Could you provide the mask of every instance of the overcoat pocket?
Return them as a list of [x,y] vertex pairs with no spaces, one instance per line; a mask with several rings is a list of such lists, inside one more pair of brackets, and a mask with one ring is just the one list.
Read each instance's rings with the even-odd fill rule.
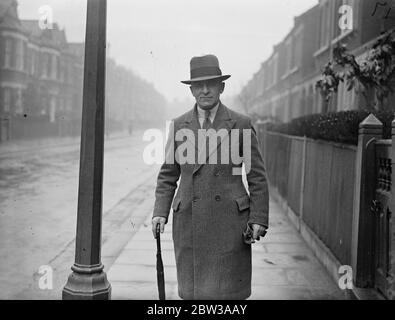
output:
[[250,207],[250,199],[248,195],[245,195],[241,197],[236,199],[235,201],[236,201],[239,211],[243,211],[249,209]]
[[173,202],[172,206],[173,212],[178,212],[179,210],[180,205],[181,201],[181,199],[179,198],[177,198],[173,200]]

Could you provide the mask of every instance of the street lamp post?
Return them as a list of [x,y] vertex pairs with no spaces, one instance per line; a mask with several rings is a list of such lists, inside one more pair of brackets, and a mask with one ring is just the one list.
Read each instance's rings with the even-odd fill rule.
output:
[[105,84],[106,40],[106,0],[87,0],[87,13],[85,51],[84,78],[80,160],[76,243],[75,264],[71,267],[72,271],[62,293],[62,299],[110,299],[111,293],[111,286],[103,269],[104,267],[101,261],[102,198],[103,166],[104,138],[104,122]]

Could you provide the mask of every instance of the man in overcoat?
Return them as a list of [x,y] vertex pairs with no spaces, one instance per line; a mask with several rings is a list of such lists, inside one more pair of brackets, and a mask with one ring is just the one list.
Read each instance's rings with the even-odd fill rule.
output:
[[[173,120],[166,146],[166,159],[159,172],[155,194],[155,202],[152,221],[152,228],[155,238],[155,231],[158,224],[163,233],[171,208],[173,212],[173,227],[172,232],[175,254],[179,296],[183,299],[239,300],[248,298],[251,294],[251,242],[245,241],[243,234],[248,225],[252,231],[253,242],[265,234],[268,227],[269,195],[264,162],[258,146],[256,132],[249,117],[233,111],[221,103],[220,97],[225,87],[224,81],[231,76],[222,74],[217,57],[213,55],[191,58],[191,79],[181,82],[189,85],[196,102],[192,110]],[[213,143],[200,138],[208,132],[215,133],[222,132]],[[245,187],[240,172],[244,162],[248,188]],[[235,161],[230,155],[236,149],[242,161]],[[223,153],[222,148],[228,148],[231,152]],[[225,155],[229,155],[230,160],[226,162]],[[185,158],[185,151],[189,154]]]

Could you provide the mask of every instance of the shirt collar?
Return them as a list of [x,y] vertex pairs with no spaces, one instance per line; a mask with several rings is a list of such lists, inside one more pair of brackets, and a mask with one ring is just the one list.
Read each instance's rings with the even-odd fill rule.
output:
[[[211,109],[210,110],[210,118],[211,120],[214,119],[217,112],[219,105],[219,101],[216,106]],[[201,109],[198,105],[197,108],[199,118],[203,118],[204,120],[205,116],[205,110]]]

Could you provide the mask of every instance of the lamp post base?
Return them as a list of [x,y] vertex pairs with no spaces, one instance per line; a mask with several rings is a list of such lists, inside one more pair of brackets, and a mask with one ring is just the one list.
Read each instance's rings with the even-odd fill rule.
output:
[[67,282],[62,291],[62,300],[111,300],[111,286],[107,279],[106,273],[103,270],[103,265],[95,266],[90,266],[88,267],[75,265],[71,267],[73,271],[70,275]]

